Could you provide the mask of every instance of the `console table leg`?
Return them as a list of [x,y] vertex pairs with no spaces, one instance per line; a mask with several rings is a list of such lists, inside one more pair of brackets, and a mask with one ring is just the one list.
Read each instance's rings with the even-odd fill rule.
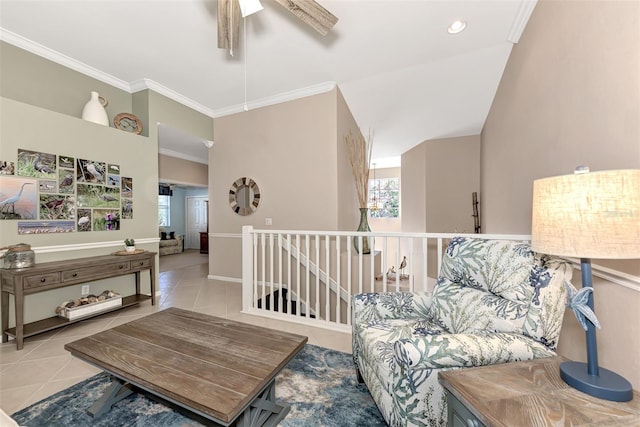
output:
[[156,264],[155,263],[155,256],[153,256],[152,258],[151,256],[150,269],[150,283],[151,297],[151,301],[152,305],[155,305],[155,300],[156,284],[155,280],[156,276],[155,269]]
[[14,301],[15,305],[14,309],[15,313],[16,329],[15,337],[17,348],[17,350],[22,350],[24,343],[24,304],[23,283],[21,283],[16,289],[14,296]]
[[131,385],[117,378],[112,377],[112,383],[104,393],[99,400],[98,400],[87,410],[88,414],[95,418],[100,416],[109,411],[112,405],[132,394],[133,392]]
[[9,293],[5,291],[1,291],[1,304],[2,318],[1,323],[2,331],[2,341],[3,343],[8,341],[8,336],[5,331],[8,329],[9,313]]

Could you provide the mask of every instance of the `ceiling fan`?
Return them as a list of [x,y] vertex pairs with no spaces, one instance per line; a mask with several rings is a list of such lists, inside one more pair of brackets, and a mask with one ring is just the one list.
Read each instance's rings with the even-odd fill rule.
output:
[[[229,50],[230,54],[233,55],[233,48],[238,45],[238,38],[240,17],[245,17],[264,9],[259,0],[218,0],[218,12],[217,19],[218,29],[218,48]],[[274,0],[279,4],[293,14],[299,19],[313,28],[324,37],[339,19],[314,0]]]

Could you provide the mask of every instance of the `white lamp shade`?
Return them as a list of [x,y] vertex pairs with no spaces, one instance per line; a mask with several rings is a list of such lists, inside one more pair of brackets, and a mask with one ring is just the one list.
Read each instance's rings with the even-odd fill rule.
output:
[[263,10],[263,6],[261,4],[259,0],[239,0],[240,10],[241,8],[241,14],[243,18],[250,15]]
[[537,252],[548,254],[584,258],[617,259],[640,258],[640,170],[612,170],[545,178],[534,181],[533,192],[532,225],[532,248]]

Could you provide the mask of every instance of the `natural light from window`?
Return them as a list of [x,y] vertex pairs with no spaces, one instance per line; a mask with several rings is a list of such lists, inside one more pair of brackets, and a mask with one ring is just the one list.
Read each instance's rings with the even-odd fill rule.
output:
[[170,227],[170,196],[158,195],[158,225],[161,227]]
[[389,178],[369,179],[370,218],[399,218],[399,178]]

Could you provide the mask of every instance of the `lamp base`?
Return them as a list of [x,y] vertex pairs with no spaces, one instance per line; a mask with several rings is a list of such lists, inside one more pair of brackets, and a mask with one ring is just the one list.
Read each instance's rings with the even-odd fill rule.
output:
[[587,363],[570,361],[572,362],[564,362],[560,364],[560,375],[563,380],[572,387],[589,395],[599,398],[611,401],[624,402],[632,400],[633,396],[633,391],[630,382],[621,376],[609,370],[598,366],[599,375],[589,375],[587,365]]

